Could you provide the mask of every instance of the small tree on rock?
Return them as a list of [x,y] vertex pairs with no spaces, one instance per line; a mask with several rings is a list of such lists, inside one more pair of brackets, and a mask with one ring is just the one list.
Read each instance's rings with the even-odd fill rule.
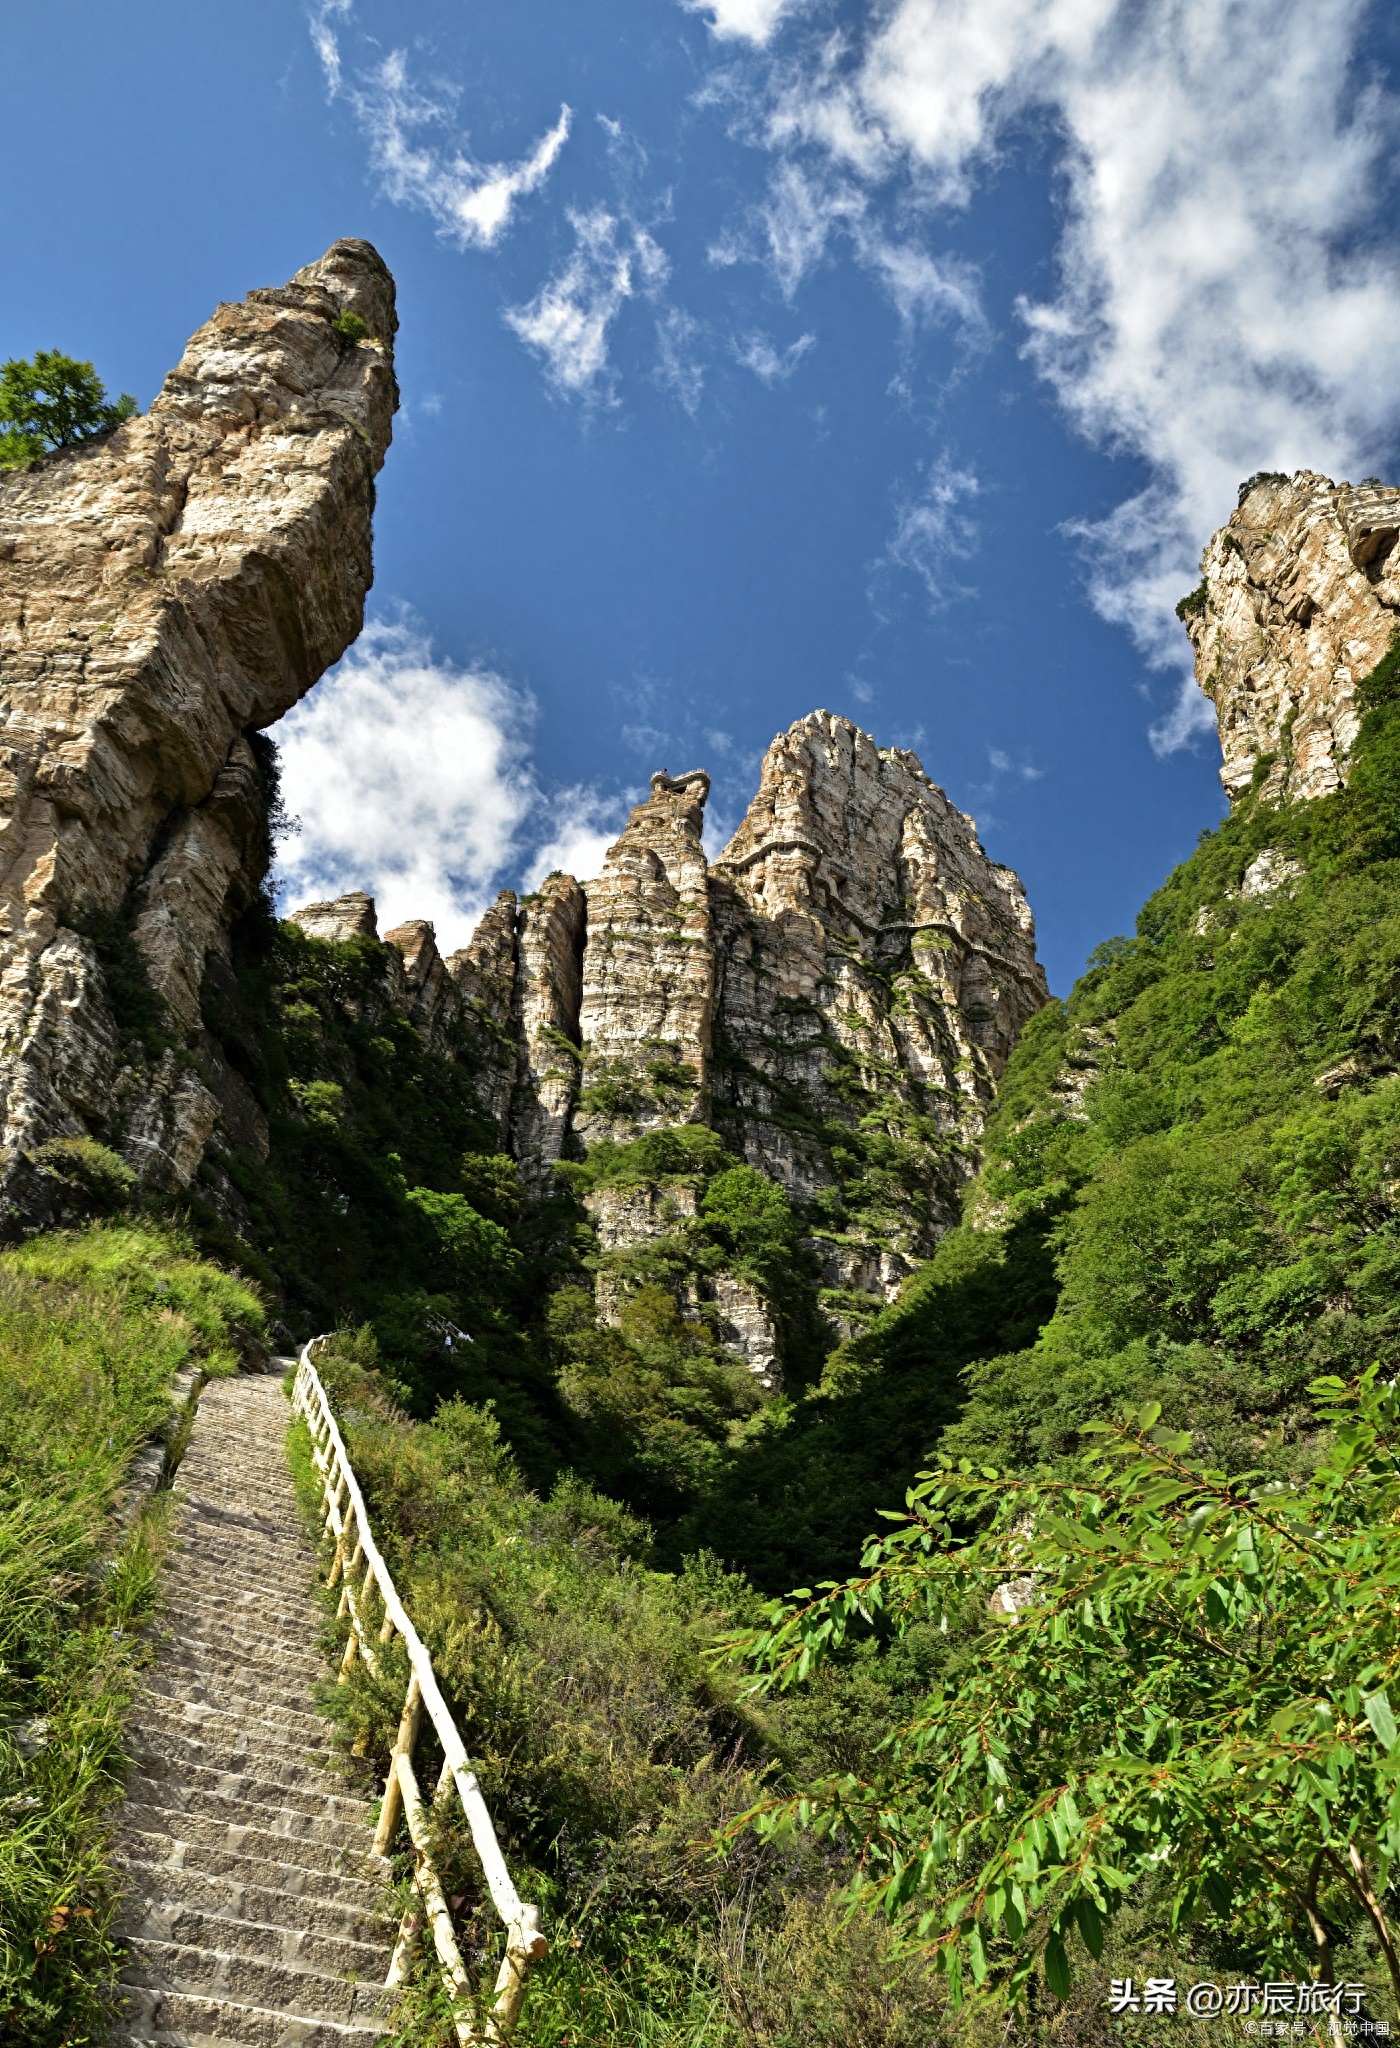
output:
[[81,362],[55,350],[38,350],[32,360],[12,359],[0,366],[0,468],[22,467],[41,458],[50,448],[73,445],[134,415],[139,408],[129,393],[110,403],[91,362]]

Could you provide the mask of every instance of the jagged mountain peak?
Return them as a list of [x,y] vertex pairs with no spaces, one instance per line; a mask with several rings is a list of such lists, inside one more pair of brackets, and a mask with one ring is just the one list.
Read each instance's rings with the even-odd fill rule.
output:
[[1242,486],[1239,507],[1209,541],[1202,559],[1202,583],[1179,607],[1194,649],[1197,682],[1216,707],[1223,759],[1220,778],[1233,803],[1251,787],[1259,763],[1265,762],[1265,788],[1273,797],[1309,800],[1343,784],[1359,724],[1354,687],[1385,655],[1400,618],[1400,489],[1369,478],[1357,486],[1302,469],[1292,475],[1263,473]]

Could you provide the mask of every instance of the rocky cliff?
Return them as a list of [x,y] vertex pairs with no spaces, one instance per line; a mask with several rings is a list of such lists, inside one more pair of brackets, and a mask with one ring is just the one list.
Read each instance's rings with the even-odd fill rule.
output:
[[973,825],[930,780],[912,752],[882,748],[848,721],[820,711],[800,720],[770,746],[750,811],[711,871],[711,894],[717,951],[713,1116],[735,1150],[778,1180],[808,1209],[828,1286],[888,1296],[953,1219],[996,1080],[1023,1025],[1048,997],[1029,908],[1016,875],[986,858]]
[[1323,795],[1343,783],[1358,727],[1354,685],[1384,656],[1400,618],[1400,490],[1369,480],[1355,486],[1306,471],[1257,477],[1242,488],[1238,509],[1211,539],[1202,558],[1202,583],[1180,607],[1194,650],[1197,681],[1216,706],[1223,759],[1221,779],[1233,802],[1249,787],[1261,761],[1269,795],[1307,800]]
[[[0,671],[6,727],[0,782],[0,1210],[12,1229],[62,1214],[84,1143],[115,1150],[145,1188],[197,1198],[242,1243],[267,1192],[247,1160],[323,1180],[334,1217],[353,1200],[325,1158],[306,1165],[299,1129],[329,1131],[344,1089],[332,1073],[277,1078],[258,1037],[307,1029],[293,945],[273,1007],[239,931],[266,872],[276,756],[262,736],[355,637],[369,583],[372,492],[394,409],[392,280],[368,244],[343,241],[287,284],[224,307],[193,338],[146,416],[0,480]],[[1001,1065],[1046,991],[1024,895],[910,753],[882,748],[846,720],[817,711],[773,741],[749,815],[713,865],[702,844],[708,775],[658,773],[593,881],[554,874],[524,900],[502,894],[463,950],[443,960],[431,925],[414,919],[383,935],[363,892],[296,912],[305,936],[353,948],[325,968],[356,1031],[390,1015],[411,1030],[445,1094],[474,1093],[492,1140],[537,1200],[570,1183],[589,1218],[599,1309],[611,1319],[650,1274],[770,1386],[782,1372],[781,1244],[841,1330],[887,1300],[954,1219]],[[763,1254],[739,1241],[771,1201]]]
[[[52,1141],[95,1135],[122,1153],[144,1185],[175,1190],[188,1182],[220,1126],[226,1147],[256,1128],[246,1094],[201,1026],[201,984],[265,870],[267,779],[256,736],[301,698],[358,633],[371,573],[372,480],[385,455],[395,405],[393,280],[369,244],[344,240],[284,285],[221,307],[191,340],[146,416],[0,479],[0,804],[0,1208],[7,1217],[41,1216],[55,1195]],[[160,1029],[136,1035],[119,997],[133,981],[146,983],[160,1007]]]
[[[953,807],[910,752],[880,748],[847,720],[817,711],[774,739],[748,816],[711,867],[701,845],[708,776],[658,774],[592,882],[555,874],[522,903],[503,894],[464,950],[440,962],[430,927],[413,923],[388,934],[387,983],[434,1045],[459,1048],[499,1136],[538,1195],[560,1161],[621,1161],[589,1180],[585,1204],[596,1238],[599,1307],[614,1315],[640,1250],[682,1243],[698,1216],[704,1170],[659,1153],[661,1166],[639,1165],[634,1141],[667,1132],[714,1131],[721,1155],[748,1164],[784,1189],[802,1219],[806,1251],[838,1330],[888,1299],[954,1220],[999,1073],[1023,1025],[1048,996],[1025,896],[1015,875],[986,858],[971,821]],[[711,1264],[686,1297],[769,1386],[779,1379],[781,1343],[770,1302],[754,1280]],[[348,940],[374,929],[368,898],[353,896],[295,913],[311,935]]]

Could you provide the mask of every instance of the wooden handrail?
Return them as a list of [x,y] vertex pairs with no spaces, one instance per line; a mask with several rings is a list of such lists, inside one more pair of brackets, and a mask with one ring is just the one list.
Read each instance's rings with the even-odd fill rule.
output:
[[[322,1537],[335,1543],[327,1585],[342,1584],[339,1614],[351,1623],[338,1678],[344,1683],[359,1656],[374,1674],[379,1670],[378,1649],[398,1634],[407,1649],[411,1675],[388,1773],[374,1845],[375,1854],[387,1855],[401,1815],[407,1820],[415,1854],[415,1886],[429,1919],[445,1983],[456,2009],[456,2029],[462,2044],[505,2043],[519,2018],[530,1964],[548,1952],[538,1909],[519,1900],[467,1752],[438,1685],[429,1654],[406,1611],[373,1536],[363,1497],[324,1387],[311,1358],[331,1340],[319,1336],[302,1347],[293,1393],[293,1408],[305,1418],[325,1497]],[[437,1792],[454,1783],[493,1904],[507,1931],[506,1954],[496,1981],[494,2002],[482,2032],[463,2008],[469,2001],[469,1982],[437,1872],[431,1861],[425,1803],[411,1761],[423,1711],[427,1711],[445,1756]],[[401,1981],[420,1919],[416,1906],[405,1915],[387,1980],[390,1987]],[[377,1588],[385,1613],[376,1640],[370,1640],[368,1603],[372,1584]],[[352,1581],[364,1566],[358,1587]]]

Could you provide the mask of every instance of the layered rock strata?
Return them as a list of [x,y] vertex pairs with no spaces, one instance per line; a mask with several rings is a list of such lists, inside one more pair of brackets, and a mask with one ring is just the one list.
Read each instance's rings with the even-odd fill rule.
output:
[[[393,280],[368,243],[345,241],[283,285],[221,307],[191,341],[146,415],[0,479],[0,1211],[13,1219],[43,1213],[43,1172],[35,1151],[49,1137],[97,1134],[122,1151],[148,1186],[183,1187],[221,1126],[224,1094],[237,1095],[200,1028],[200,985],[267,865],[266,789],[250,737],[295,704],[358,633],[371,574],[372,481],[386,450],[395,405]],[[121,927],[168,1012],[174,1044],[155,1063],[121,1035],[91,933]]]
[[[666,1129],[711,1125],[731,1153],[778,1181],[800,1207],[838,1325],[892,1296],[954,1218],[998,1076],[1022,1026],[1047,997],[1025,896],[1015,875],[986,858],[973,825],[930,780],[913,753],[880,747],[848,721],[817,711],[773,741],[753,804],[731,843],[710,868],[701,845],[708,776],[658,774],[591,883],[556,874],[520,904],[508,892],[484,915],[467,949],[440,960],[431,926],[411,921],[386,935],[386,987],[431,1043],[470,1061],[484,1107],[533,1191],[545,1192],[557,1162]],[[585,1198],[598,1248],[597,1298],[604,1317],[615,1317],[635,1252],[698,1227],[701,1175],[673,1169],[597,1187]],[[706,1315],[767,1386],[778,1385],[782,1360],[773,1307],[750,1278],[713,1269],[712,1257],[684,1305]],[[295,913],[308,933],[342,940],[373,933],[373,907],[354,895]]]
[[662,771],[652,777],[650,799],[632,811],[626,830],[608,852],[601,875],[587,889],[588,941],[583,955],[580,1024],[584,1050],[583,1083],[575,1128],[584,1147],[605,1138],[621,1142],[658,1126],[705,1120],[708,1108],[710,1039],[714,1012],[715,962],[707,865],[701,836],[710,780],[704,770],[673,778]]
[[1370,480],[1356,487],[1305,471],[1260,477],[1242,490],[1239,508],[1208,543],[1202,562],[1203,583],[1181,608],[1194,651],[1197,681],[1216,707],[1223,759],[1220,777],[1232,802],[1250,788],[1259,762],[1268,762],[1263,786],[1272,798],[1305,800],[1324,795],[1344,782],[1359,723],[1355,687],[1386,653],[1400,618],[1400,490]]
[[820,711],[799,721],[769,747],[755,801],[711,872],[711,890],[720,968],[715,1024],[715,1122],[741,1154],[782,1183],[801,1203],[823,1207],[836,1226],[814,1238],[831,1286],[890,1295],[953,1219],[958,1195],[998,1077],[1024,1023],[1048,998],[1029,909],[1017,876],[986,858],[971,820],[953,806],[910,751],[882,748],[846,720]]

